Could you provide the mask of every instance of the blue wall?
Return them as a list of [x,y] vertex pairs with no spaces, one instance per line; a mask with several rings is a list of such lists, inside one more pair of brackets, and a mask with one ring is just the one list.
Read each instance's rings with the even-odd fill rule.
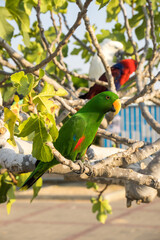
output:
[[[157,139],[159,138],[159,134],[157,133],[151,128],[143,117],[140,109],[137,104],[133,104],[128,107],[129,108],[123,109],[120,110],[119,116],[121,117],[120,124],[120,128],[121,130],[119,134],[121,136],[131,138],[137,140],[142,140],[149,143],[153,142]],[[149,104],[151,105],[148,105],[149,112],[151,113],[155,120],[157,120],[160,124],[160,107],[153,104]],[[104,140],[104,146],[107,147],[111,147],[113,144],[113,142],[109,140],[105,139]],[[125,147],[122,145],[120,145],[120,147]]]

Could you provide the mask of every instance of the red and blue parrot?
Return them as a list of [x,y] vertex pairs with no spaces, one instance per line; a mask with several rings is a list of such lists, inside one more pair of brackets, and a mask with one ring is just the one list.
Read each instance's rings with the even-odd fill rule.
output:
[[[137,67],[138,64],[136,60],[130,59],[124,59],[112,66],[111,69],[112,75],[114,79],[116,90],[117,90],[124,84],[128,81],[131,74],[136,71]],[[98,85],[99,84],[95,84],[88,90],[90,91],[81,96],[80,97],[80,98],[85,99],[90,99],[94,97],[96,95],[101,92],[109,90],[104,86]],[[104,72],[103,75],[98,79],[102,81],[108,82],[108,81]]]

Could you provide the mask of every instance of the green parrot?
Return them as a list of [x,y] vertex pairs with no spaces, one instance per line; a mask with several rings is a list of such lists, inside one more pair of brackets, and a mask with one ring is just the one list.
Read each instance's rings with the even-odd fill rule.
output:
[[[57,139],[54,143],[54,146],[64,157],[73,161],[77,159],[81,159],[85,154],[87,149],[92,143],[94,139],[99,126],[100,126],[102,120],[107,112],[112,111],[116,115],[120,111],[121,105],[120,101],[118,97],[115,93],[108,91],[104,91],[106,92],[99,93],[83,106],[80,110],[64,123],[59,132],[59,135]],[[25,182],[21,188],[24,190],[27,189],[33,185],[48,169],[54,165],[58,164],[58,162],[54,157],[53,160],[49,162],[45,162],[39,161],[39,162],[35,169],[28,178]]]

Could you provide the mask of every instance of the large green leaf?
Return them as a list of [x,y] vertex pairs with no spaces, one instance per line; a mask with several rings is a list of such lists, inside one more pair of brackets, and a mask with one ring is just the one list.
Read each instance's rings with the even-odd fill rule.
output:
[[18,136],[21,137],[25,137],[29,135],[33,132],[37,132],[39,128],[38,123],[38,116],[36,114],[32,114],[29,118],[19,125],[19,132]]
[[33,115],[32,113],[32,116],[23,122],[19,127],[19,132],[18,136],[21,137],[25,137],[32,133],[33,132],[35,132],[35,135],[33,139],[33,145],[32,154],[36,159],[47,162],[52,160],[53,158],[52,152],[45,146],[47,142],[52,142],[53,140],[53,139],[50,133],[48,133],[48,128],[46,127],[45,120],[45,116],[41,116]]
[[[53,158],[52,152],[46,149],[44,146],[46,142],[51,142],[52,140],[51,136],[47,133],[46,129],[42,126],[40,126],[40,132],[36,134],[33,140],[33,147],[32,154],[35,158],[44,162],[48,162],[52,160]],[[43,150],[41,149],[45,150],[45,153],[41,151]],[[45,156],[43,155],[46,154]]]
[[6,19],[11,17],[11,15],[7,9],[3,7],[0,7],[0,36],[7,41],[10,41],[13,35],[14,29],[14,27],[10,24],[8,23]]
[[53,113],[56,106],[54,102],[50,100],[50,98],[56,95],[60,96],[64,96],[68,94],[67,93],[65,90],[61,89],[60,89],[57,91],[54,90],[54,87],[46,82],[44,84],[44,88],[42,90],[39,94],[34,96],[33,99],[34,104],[38,107],[37,108],[40,112],[44,112]]
[[30,30],[30,23],[29,18],[25,11],[20,9],[19,4],[19,0],[6,0],[6,7],[19,26],[21,31],[25,32],[29,32]]
[[52,138],[52,141],[55,142],[57,138],[59,133],[57,128],[56,125],[55,119],[53,115],[54,114],[49,114],[49,113],[45,115],[46,119],[45,121],[48,127],[49,132]]
[[25,75],[23,71],[16,73],[12,75],[11,76],[11,80],[16,88],[17,88],[17,91],[18,93],[23,95],[24,96],[25,96],[30,92],[31,88],[33,85],[33,78],[29,77],[29,79],[27,75]]

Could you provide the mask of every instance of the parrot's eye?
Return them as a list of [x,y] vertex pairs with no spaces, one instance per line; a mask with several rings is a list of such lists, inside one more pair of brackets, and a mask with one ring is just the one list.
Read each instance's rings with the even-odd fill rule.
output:
[[109,99],[111,98],[108,96],[106,96],[107,101]]

